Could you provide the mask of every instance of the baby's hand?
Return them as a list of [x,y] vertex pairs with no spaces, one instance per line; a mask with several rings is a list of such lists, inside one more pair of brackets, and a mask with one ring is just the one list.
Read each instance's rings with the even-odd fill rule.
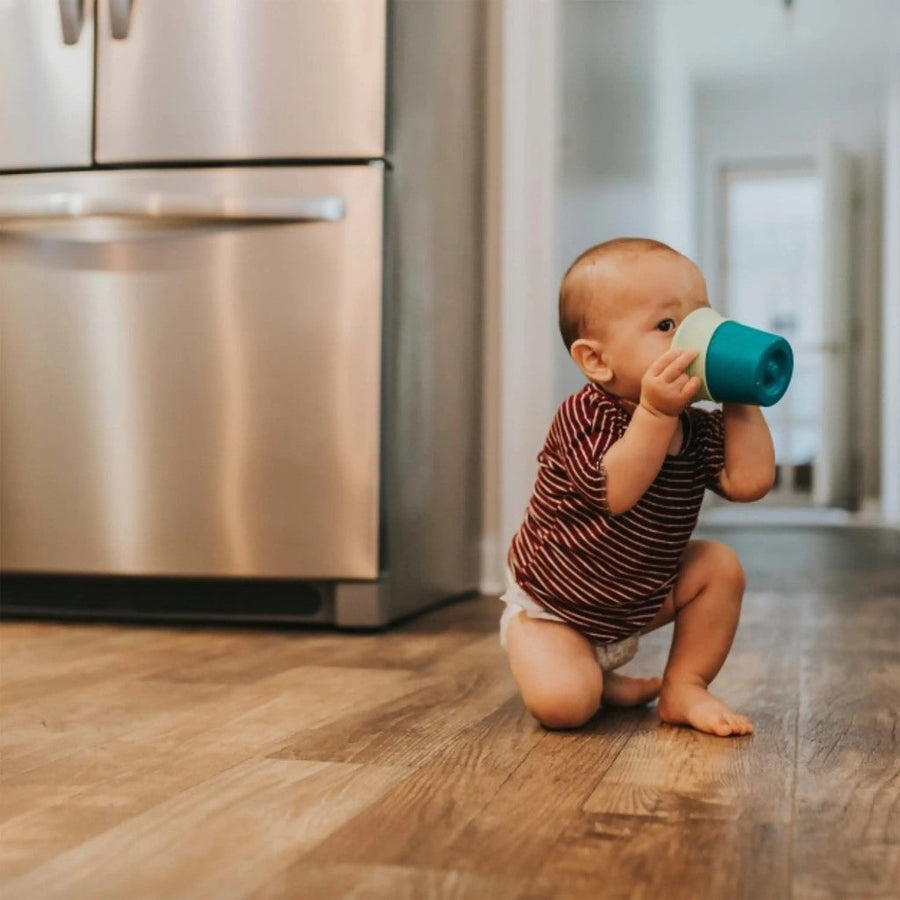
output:
[[695,349],[678,350],[673,348],[661,355],[649,368],[642,379],[640,405],[655,415],[661,416],[677,417],[697,392],[701,383],[698,377],[689,375],[684,371],[697,356],[699,351]]

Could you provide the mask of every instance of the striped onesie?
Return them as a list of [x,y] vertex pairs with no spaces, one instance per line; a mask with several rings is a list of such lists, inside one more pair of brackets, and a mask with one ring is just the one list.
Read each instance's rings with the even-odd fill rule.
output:
[[684,551],[696,524],[705,488],[721,493],[719,477],[724,464],[724,425],[722,411],[710,412],[689,407],[681,415],[683,438],[680,453],[667,456],[658,476],[633,508],[615,516],[607,510],[604,454],[625,432],[632,414],[625,404],[591,382],[563,402],[553,420],[544,446],[538,457],[539,471],[524,521],[512,541],[507,561],[517,584],[540,605],[599,645],[621,641],[637,633],[652,620],[676,581]]

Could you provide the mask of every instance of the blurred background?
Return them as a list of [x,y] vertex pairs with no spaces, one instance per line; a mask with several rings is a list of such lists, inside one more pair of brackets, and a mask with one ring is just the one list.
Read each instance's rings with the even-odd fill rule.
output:
[[[268,580],[278,590],[269,613],[356,626],[380,625],[450,595],[501,590],[506,548],[527,504],[547,426],[559,402],[582,383],[558,336],[555,298],[565,268],[586,247],[624,234],[657,238],[694,259],[705,273],[713,308],[746,324],[784,335],[796,351],[795,380],[784,399],[766,412],[776,444],[779,482],[769,498],[748,508],[709,497],[704,523],[900,526],[900,2],[889,0],[227,0],[120,2],[0,0],[0,378],[3,568],[14,573]],[[178,598],[173,611],[199,614],[195,601]]]
[[[704,522],[851,523],[900,521],[898,363],[900,220],[900,5],[889,0],[735,0],[726,4],[708,0],[559,1],[552,4],[522,2],[517,11],[532,18],[532,30],[505,22],[500,27],[508,46],[510,32],[529,48],[518,76],[532,107],[520,117],[518,147],[533,156],[529,170],[543,180],[535,193],[548,199],[528,216],[554,218],[553,260],[530,262],[529,282],[554,288],[572,260],[589,245],[620,235],[650,236],[667,242],[696,261],[705,274],[712,306],[727,316],[789,338],[795,351],[795,375],[785,399],[766,412],[776,444],[779,483],[768,499],[748,509],[710,498]],[[549,346],[539,337],[539,327],[553,332],[553,322],[534,305],[534,332],[523,335],[536,384],[520,389],[544,415],[582,382],[557,335]],[[507,72],[504,93],[515,92],[515,74]],[[517,378],[514,364],[500,377],[505,385]],[[553,146],[541,144],[542,129],[555,135]],[[550,378],[552,391],[541,393],[537,380]],[[536,65],[552,87],[539,89]],[[515,426],[528,430],[532,418],[525,413]]]

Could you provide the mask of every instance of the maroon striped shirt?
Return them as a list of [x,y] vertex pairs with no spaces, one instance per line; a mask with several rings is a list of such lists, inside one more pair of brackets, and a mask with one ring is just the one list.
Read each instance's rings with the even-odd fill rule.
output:
[[538,456],[539,468],[535,486],[523,523],[511,543],[508,560],[516,582],[537,602],[598,644],[623,640],[652,620],[677,578],[681,560],[696,523],[705,488],[721,493],[719,477],[724,464],[724,425],[721,411],[710,412],[690,407],[682,414],[683,443],[679,454],[667,456],[658,476],[633,508],[616,516],[607,511],[604,454],[625,432],[631,417],[630,408],[591,382],[563,402],[553,420],[544,447]]

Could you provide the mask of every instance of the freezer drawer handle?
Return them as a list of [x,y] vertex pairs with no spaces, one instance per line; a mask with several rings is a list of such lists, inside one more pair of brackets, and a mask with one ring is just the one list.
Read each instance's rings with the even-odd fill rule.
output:
[[109,0],[110,20],[112,37],[117,40],[127,38],[129,33],[131,12],[132,10],[132,0]]
[[77,44],[83,26],[83,0],[59,0],[59,7],[64,44],[69,45]]
[[345,217],[345,201],[339,196],[310,197],[269,195],[235,196],[217,196],[162,194],[155,193],[137,196],[110,197],[71,193],[54,193],[45,195],[0,198],[0,221],[44,219],[65,217],[82,218],[108,216],[163,220],[290,221],[297,222],[338,221]]

